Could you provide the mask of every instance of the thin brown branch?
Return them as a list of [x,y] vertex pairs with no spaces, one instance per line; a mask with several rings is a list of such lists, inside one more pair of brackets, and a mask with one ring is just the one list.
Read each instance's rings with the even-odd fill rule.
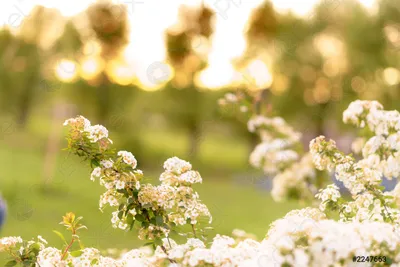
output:
[[[63,253],[61,257],[61,259],[62,261],[65,257],[68,251],[72,246],[75,241],[75,239],[73,236],[70,242]],[[73,231],[73,235],[75,235],[75,231]]]

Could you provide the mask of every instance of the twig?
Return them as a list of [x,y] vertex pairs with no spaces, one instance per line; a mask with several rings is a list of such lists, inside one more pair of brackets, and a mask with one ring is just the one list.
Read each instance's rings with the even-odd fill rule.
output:
[[15,261],[19,263],[23,262],[22,261],[20,258],[11,251],[10,250],[10,254],[13,258],[14,256]]
[[[68,251],[71,247],[75,241],[75,239],[73,236],[71,241],[66,248],[61,257],[61,260],[63,260],[66,255]],[[73,235],[75,235],[75,231],[73,231]]]
[[261,107],[262,103],[267,96],[268,90],[270,88],[264,88],[266,89],[262,89],[259,93],[254,99],[253,106],[254,104],[254,112],[258,115],[260,115],[262,110],[261,111]]
[[195,228],[193,224],[191,224],[192,230],[195,238],[197,238],[196,233],[196,232]]
[[167,237],[168,245],[169,243],[170,248],[172,248],[172,245],[171,245],[169,237]]
[[163,251],[167,256],[167,258],[170,262],[171,263],[176,263],[176,261],[172,259],[169,258],[169,255],[165,247],[164,246],[164,245],[159,246],[161,247]]

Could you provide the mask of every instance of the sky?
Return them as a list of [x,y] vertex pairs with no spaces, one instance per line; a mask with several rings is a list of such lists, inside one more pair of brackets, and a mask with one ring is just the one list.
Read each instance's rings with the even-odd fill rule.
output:
[[[127,5],[131,27],[130,42],[124,53],[130,66],[134,66],[136,75],[143,84],[151,87],[154,82],[149,72],[155,72],[166,69],[163,62],[165,61],[164,36],[165,29],[177,21],[178,8],[183,2],[187,5],[198,5],[200,0],[119,0],[114,2]],[[209,57],[209,68],[204,71],[200,77],[206,87],[217,87],[222,86],[232,81],[236,74],[230,63],[232,59],[242,54],[246,46],[243,33],[248,18],[252,10],[260,4],[262,0],[205,0],[203,1],[216,11],[216,23],[215,33],[212,40],[212,48]],[[17,29],[24,17],[28,15],[33,6],[39,4],[51,8],[57,8],[65,16],[72,16],[82,11],[95,0],[72,0],[68,1],[54,0],[8,0],[0,2],[0,24],[7,25],[13,29]],[[300,15],[307,15],[318,0],[276,0],[272,3],[278,11],[291,10]],[[376,0],[358,0],[368,7],[372,7]],[[339,2],[344,0],[322,0],[331,2],[335,1]]]

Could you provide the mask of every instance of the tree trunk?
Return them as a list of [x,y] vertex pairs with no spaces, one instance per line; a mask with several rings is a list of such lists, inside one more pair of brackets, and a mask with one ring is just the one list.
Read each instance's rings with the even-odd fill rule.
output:
[[98,108],[98,115],[99,123],[103,125],[106,125],[107,119],[109,118],[110,110],[110,86],[111,84],[106,74],[103,71],[102,76],[102,82],[99,87],[98,94],[98,99],[99,103]]
[[198,151],[200,140],[202,133],[201,129],[202,115],[201,105],[203,96],[195,86],[192,86],[192,88],[189,88],[191,97],[191,106],[189,107],[191,110],[191,114],[188,127],[189,133],[189,158],[192,160],[196,159],[198,155]]
[[24,128],[27,122],[30,113],[32,108],[32,103],[34,95],[34,90],[36,90],[37,81],[38,77],[38,73],[35,72],[34,71],[28,79],[22,94],[20,98],[19,107],[17,117],[17,124],[22,128]]
[[198,151],[201,135],[202,135],[201,130],[196,120],[195,122],[190,125],[189,130],[189,150],[188,152],[190,160],[192,160],[196,159],[198,155]]
[[316,124],[315,122],[316,130],[316,136],[324,135],[325,130],[324,125],[325,127],[325,118],[328,105],[329,104],[325,103],[318,106],[320,107],[319,110],[320,111],[317,117]]

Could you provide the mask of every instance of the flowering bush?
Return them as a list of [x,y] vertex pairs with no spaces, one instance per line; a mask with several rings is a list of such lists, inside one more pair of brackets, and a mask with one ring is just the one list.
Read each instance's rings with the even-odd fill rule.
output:
[[[19,237],[5,237],[0,240],[0,252],[7,252],[11,258],[8,267],[19,263],[25,266],[352,266],[356,266],[358,258],[363,257],[365,266],[400,266],[399,204],[400,200],[400,187],[396,186],[392,192],[385,192],[380,184],[383,176],[390,178],[399,177],[400,159],[399,149],[400,127],[400,113],[396,111],[385,111],[377,101],[357,101],[350,104],[343,117],[343,121],[364,129],[364,136],[355,140],[352,146],[355,153],[361,154],[359,159],[341,152],[333,141],[321,136],[311,141],[308,153],[304,153],[299,146],[300,134],[295,131],[281,118],[264,116],[259,114],[249,115],[248,129],[260,135],[261,144],[257,146],[250,157],[250,162],[274,177],[273,197],[278,200],[294,197],[301,199],[316,195],[311,207],[291,211],[283,218],[272,223],[265,237],[260,241],[240,230],[235,230],[232,237],[216,235],[210,243],[205,242],[204,229],[201,222],[211,223],[211,214],[191,186],[202,181],[200,174],[192,169],[191,164],[175,157],[166,160],[159,185],[145,183],[144,175],[137,167],[138,163],[133,155],[126,151],[114,152],[107,129],[99,125],[92,126],[88,120],[81,116],[65,121],[70,128],[68,136],[68,149],[75,154],[88,160],[92,167],[91,180],[98,181],[106,190],[98,202],[102,211],[106,205],[113,207],[111,221],[114,227],[127,231],[137,226],[140,238],[150,241],[154,249],[147,246],[129,251],[113,258],[104,256],[95,248],[84,248],[77,232],[86,228],[74,214],[68,212],[63,218],[62,224],[72,233],[69,243],[62,233],[56,232],[66,245],[61,249],[50,247],[44,239],[38,236],[37,240],[24,241]],[[349,191],[351,198],[343,197],[336,186],[332,184],[322,187],[324,174],[320,171],[333,172]],[[187,234],[185,244],[177,244],[171,237],[172,231]],[[189,225],[192,232],[184,233],[183,225]],[[226,98],[238,103],[238,98],[230,97]],[[243,113],[252,110],[247,107],[241,109]]]
[[239,118],[246,118],[248,130],[253,133],[257,134],[261,141],[255,148],[250,155],[249,161],[252,166],[263,170],[266,175],[273,177],[273,186],[271,194],[275,201],[282,201],[290,199],[303,200],[312,200],[318,188],[320,188],[326,183],[327,177],[326,173],[318,171],[314,166],[311,155],[305,152],[300,141],[302,134],[294,130],[282,117],[272,116],[269,110],[262,110],[258,108],[259,104],[259,97],[247,94],[249,93],[239,91],[235,94],[231,93],[226,94],[224,98],[220,99],[219,104],[226,107],[229,106],[231,110],[240,112],[234,112],[240,114]]
[[116,208],[112,215],[111,221],[114,228],[119,228],[123,230],[132,229],[135,223],[139,226],[139,238],[153,241],[153,246],[161,244],[162,237],[168,238],[170,232],[178,226],[190,224],[194,235],[196,236],[196,227],[202,218],[207,218],[211,223],[211,215],[207,208],[201,201],[198,194],[191,186],[195,183],[201,183],[202,179],[199,173],[193,170],[190,163],[175,157],[168,159],[164,164],[164,171],[160,176],[161,184],[156,186],[143,182],[143,172],[137,168],[137,161],[131,152],[125,151],[116,152],[111,148],[112,142],[108,137],[107,129],[99,125],[91,126],[89,121],[80,115],[76,118],[67,120],[64,124],[70,126],[68,138],[68,148],[77,155],[89,160],[93,169],[91,176],[92,181],[99,179],[101,185],[105,187],[106,191],[100,198],[99,206],[101,210],[107,205]]

